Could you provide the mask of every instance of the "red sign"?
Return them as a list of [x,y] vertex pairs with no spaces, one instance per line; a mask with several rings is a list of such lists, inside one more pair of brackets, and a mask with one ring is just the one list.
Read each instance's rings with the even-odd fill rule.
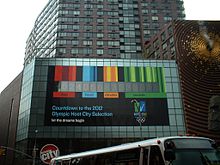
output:
[[50,163],[51,159],[59,156],[60,152],[57,146],[53,144],[47,144],[41,148],[40,153],[40,159],[41,159],[43,163],[48,164]]

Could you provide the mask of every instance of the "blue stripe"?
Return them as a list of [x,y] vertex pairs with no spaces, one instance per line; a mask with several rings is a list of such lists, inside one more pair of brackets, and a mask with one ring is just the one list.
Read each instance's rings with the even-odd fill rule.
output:
[[90,72],[90,66],[83,66],[83,81],[88,81],[86,82],[90,81],[90,76],[89,78]]

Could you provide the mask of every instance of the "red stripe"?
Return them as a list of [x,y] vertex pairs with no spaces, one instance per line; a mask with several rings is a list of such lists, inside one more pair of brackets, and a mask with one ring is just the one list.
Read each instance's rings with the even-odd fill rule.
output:
[[56,98],[75,98],[75,92],[53,92],[53,97]]
[[71,81],[76,81],[76,66],[69,66],[69,71],[68,80]]
[[54,81],[62,81],[62,73],[63,67],[61,66],[55,66],[55,70]]
[[69,69],[69,67],[67,66],[63,66],[63,71],[62,72],[63,76],[62,74],[62,80],[64,81],[68,81]]

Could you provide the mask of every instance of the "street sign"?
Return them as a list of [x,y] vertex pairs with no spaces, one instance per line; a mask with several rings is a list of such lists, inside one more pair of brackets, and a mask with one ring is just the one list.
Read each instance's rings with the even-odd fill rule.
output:
[[56,145],[52,144],[47,144],[41,148],[40,153],[40,159],[41,159],[43,163],[48,164],[49,164],[51,159],[60,155],[60,153],[59,149]]

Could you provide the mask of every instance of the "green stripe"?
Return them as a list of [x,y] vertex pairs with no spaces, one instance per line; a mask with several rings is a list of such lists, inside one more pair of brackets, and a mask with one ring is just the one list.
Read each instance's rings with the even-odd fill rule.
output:
[[162,68],[161,67],[157,67],[157,77],[159,84],[159,89],[160,93],[163,93],[164,92],[163,85],[162,75],[161,70]]
[[136,82],[136,78],[135,67],[131,66],[130,69],[130,82]]
[[145,82],[144,77],[144,68],[143,67],[139,67],[139,72],[140,78],[140,82]]
[[165,74],[164,68],[162,68],[161,72],[162,70],[162,75],[163,85],[163,89],[166,94],[166,87]]
[[124,80],[125,82],[129,82],[129,76],[128,71],[128,67],[124,67]]
[[125,98],[167,98],[166,93],[125,93]]
[[147,82],[152,82],[152,76],[151,71],[151,67],[147,66],[149,67],[144,68],[146,69],[146,77],[147,79],[146,78]]
[[157,82],[157,78],[156,67],[152,67],[151,72],[152,70],[152,82]]
[[139,69],[140,71],[140,67],[135,67],[136,81],[136,82],[140,82],[140,74],[139,71],[140,73]]

